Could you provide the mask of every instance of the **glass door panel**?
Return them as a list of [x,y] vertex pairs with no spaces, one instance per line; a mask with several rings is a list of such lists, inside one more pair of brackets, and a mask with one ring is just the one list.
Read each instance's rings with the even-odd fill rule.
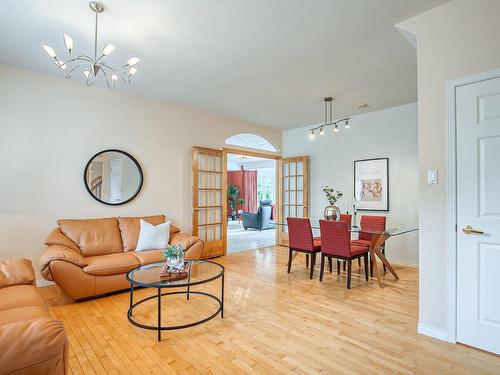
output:
[[[280,172],[279,185],[280,200],[282,207],[280,212],[279,223],[286,223],[287,217],[308,217],[308,156],[300,156],[291,158],[284,158],[280,160]],[[283,225],[279,225],[277,229],[278,231],[278,241],[280,245],[288,246],[288,238],[287,227]]]
[[224,172],[222,166],[223,155],[221,150],[217,150],[198,147],[193,147],[192,165],[193,171],[193,235],[197,236],[205,242],[204,254],[207,258],[224,255],[225,251],[225,243],[223,233],[223,213],[225,209],[223,202],[223,178]]

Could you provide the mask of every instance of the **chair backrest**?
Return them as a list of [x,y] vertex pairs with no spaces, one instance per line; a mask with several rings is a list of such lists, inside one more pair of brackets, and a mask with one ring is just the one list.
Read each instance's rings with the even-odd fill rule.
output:
[[311,226],[309,219],[305,218],[295,218],[287,217],[288,230],[289,240],[289,247],[297,249],[313,251],[314,248],[313,243],[313,236]]
[[340,221],[343,221],[348,223],[350,227],[352,224],[351,225],[352,221],[352,215],[348,214],[341,214],[340,217]]
[[370,216],[364,215],[361,217],[360,224],[361,230],[358,238],[361,240],[366,240],[371,241],[373,233],[365,232],[362,231],[364,226],[368,228],[373,231],[381,231],[379,232],[385,231],[386,227],[386,216]]
[[320,220],[321,244],[321,250],[323,253],[345,257],[351,257],[350,236],[349,228],[350,224],[344,221]]

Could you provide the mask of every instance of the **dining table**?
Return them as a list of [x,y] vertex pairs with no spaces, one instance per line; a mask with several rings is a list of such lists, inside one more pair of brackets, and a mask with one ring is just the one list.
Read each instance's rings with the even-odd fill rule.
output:
[[[372,235],[369,249],[371,265],[371,270],[373,267],[374,274],[377,280],[379,287],[384,288],[384,284],[381,275],[377,262],[378,257],[394,277],[395,279],[399,279],[399,277],[391,264],[384,254],[381,249],[389,238],[403,235],[418,231],[418,227],[398,227],[396,226],[387,228],[383,230],[376,226],[368,225],[363,225],[361,226],[350,226],[348,230],[352,233],[359,233],[361,232]],[[316,230],[320,230],[319,220],[311,220],[311,229]],[[276,223],[276,225],[288,227],[288,223]],[[293,257],[297,256],[299,252],[296,252]]]

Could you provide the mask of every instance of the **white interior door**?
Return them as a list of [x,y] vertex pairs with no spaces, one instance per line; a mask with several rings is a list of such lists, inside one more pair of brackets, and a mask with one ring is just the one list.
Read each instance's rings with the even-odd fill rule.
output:
[[122,176],[122,159],[112,159],[110,163],[111,170],[110,171],[110,202],[121,202],[122,188],[121,184]]
[[[457,283],[457,341],[495,353],[500,355],[500,78],[496,78],[456,88],[457,138]],[[472,230],[464,230],[468,225]]]

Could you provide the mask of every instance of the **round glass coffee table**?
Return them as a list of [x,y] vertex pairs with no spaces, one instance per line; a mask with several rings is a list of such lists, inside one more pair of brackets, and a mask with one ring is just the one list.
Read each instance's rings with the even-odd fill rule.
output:
[[[181,279],[164,279],[160,275],[165,263],[156,263],[139,267],[128,272],[126,277],[130,284],[130,306],[127,315],[130,322],[137,327],[145,329],[158,331],[158,341],[161,341],[161,330],[173,330],[187,328],[204,323],[214,318],[220,313],[222,319],[223,318],[224,306],[224,267],[216,262],[203,260],[190,260],[187,276]],[[213,299],[218,303],[218,308],[214,313],[207,317],[197,321],[180,325],[170,326],[161,326],[161,296],[178,295],[185,294],[187,302],[192,294],[203,296]],[[158,325],[146,325],[138,322],[133,319],[133,310],[139,305],[151,299],[157,299],[157,303]],[[205,284],[220,278],[221,280],[221,298],[205,292],[189,290],[191,286]],[[134,303],[133,299],[134,289],[136,286],[157,289],[157,294],[138,301]],[[186,288],[186,290],[174,291],[166,292],[162,293],[162,289],[168,289],[170,288]]]

